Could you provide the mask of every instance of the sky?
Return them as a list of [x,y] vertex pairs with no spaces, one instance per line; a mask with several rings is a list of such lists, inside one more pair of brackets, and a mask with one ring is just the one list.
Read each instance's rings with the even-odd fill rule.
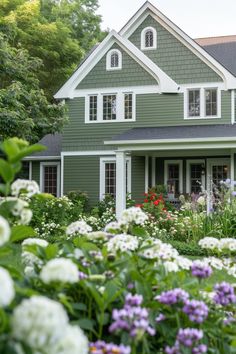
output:
[[[236,34],[236,0],[151,0],[150,2],[155,6],[184,31],[193,38]],[[146,0],[99,0],[100,7],[98,12],[103,18],[102,28],[105,29],[109,28],[119,31],[125,24],[143,4]]]

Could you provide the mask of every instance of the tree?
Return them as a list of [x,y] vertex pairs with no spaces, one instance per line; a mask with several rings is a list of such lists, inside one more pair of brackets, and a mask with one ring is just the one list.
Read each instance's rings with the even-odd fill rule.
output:
[[65,107],[61,104],[53,104],[48,101],[43,91],[39,86],[39,82],[36,75],[37,70],[43,65],[39,59],[31,58],[26,50],[13,48],[4,36],[0,34],[0,140],[15,136],[25,139],[31,142],[36,142],[42,138],[45,134],[61,131],[62,127],[66,120],[65,115]]
[[98,41],[102,39],[104,35],[100,29],[101,18],[94,12],[98,9],[97,0],[12,0],[4,0],[0,5],[0,27],[1,31],[8,35],[11,45],[18,48],[22,47],[28,50],[30,56],[40,58],[44,64],[38,70],[37,76],[40,82],[40,87],[44,89],[47,97],[51,99],[53,95],[68,78],[75,69],[87,51]]

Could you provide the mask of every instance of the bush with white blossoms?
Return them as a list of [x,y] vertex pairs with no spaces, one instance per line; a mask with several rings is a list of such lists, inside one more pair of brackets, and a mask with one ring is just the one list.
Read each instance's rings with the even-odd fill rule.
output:
[[11,188],[11,194],[16,197],[17,197],[21,194],[23,194],[27,197],[31,197],[34,195],[39,193],[40,191],[37,182],[28,180],[18,179],[12,183]]
[[[223,238],[201,240],[201,244],[211,256],[192,260],[184,257],[173,246],[156,237],[155,232],[160,236],[188,240],[196,234],[197,224],[201,229],[205,221],[204,211],[192,215],[192,210],[169,211],[165,207],[164,198],[152,194],[148,200],[152,207],[145,213],[139,206],[126,209],[119,220],[109,219],[109,224],[99,229],[96,219],[74,212],[71,208],[70,201],[43,194],[36,194],[26,201],[30,206],[18,201],[0,204],[0,306],[0,353],[25,354],[146,354],[157,353],[194,354],[201,353],[234,354],[236,347],[236,304],[234,240],[225,234]],[[19,172],[20,158],[41,148],[37,146],[28,148],[28,144],[17,139],[10,139],[7,143],[2,145],[8,166],[15,174]],[[7,199],[10,184],[15,195],[33,192],[28,183],[13,182],[12,176],[7,177],[0,170],[0,175],[5,183],[1,188]],[[14,222],[13,217],[34,205],[31,225],[38,228],[37,232],[30,226]],[[55,223],[60,225],[58,231],[52,228],[55,238],[52,243],[40,238],[40,232],[44,229],[40,225],[41,220],[45,224]],[[22,262],[25,267],[23,272],[7,262],[8,256],[14,256],[17,247],[22,249]],[[47,206],[44,211],[42,206],[45,200]],[[210,254],[216,249],[218,256]],[[218,274],[223,280],[216,281]],[[151,225],[158,224],[152,231]],[[10,150],[8,144],[13,144]]]

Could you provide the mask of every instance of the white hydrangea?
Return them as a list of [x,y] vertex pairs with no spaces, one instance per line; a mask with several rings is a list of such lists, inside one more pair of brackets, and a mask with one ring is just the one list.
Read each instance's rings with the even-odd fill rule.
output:
[[126,234],[119,234],[117,235],[116,235],[108,241],[107,246],[107,250],[110,252],[115,252],[119,251],[124,252],[133,251],[137,249],[139,245],[139,241],[137,237]]
[[179,268],[176,262],[172,261],[167,261],[163,262],[163,265],[167,273],[172,272],[178,272],[179,270]]
[[108,239],[108,235],[109,237],[108,233],[101,231],[97,231],[95,232],[91,232],[86,235],[87,239],[89,239],[91,241],[107,241]]
[[119,222],[122,225],[126,225],[132,223],[139,225],[143,224],[147,219],[148,221],[148,216],[138,207],[132,207],[123,211],[120,219]]
[[12,317],[12,333],[15,339],[25,342],[28,346],[37,351],[41,351],[48,354],[48,348],[62,338],[68,325],[68,319],[67,314],[62,305],[57,302],[42,296],[33,296],[29,299],[23,300],[20,305],[15,308]]
[[33,276],[35,275],[35,271],[34,270],[35,266],[41,267],[43,264],[42,260],[34,254],[27,249],[27,246],[36,245],[44,248],[48,246],[48,241],[37,238],[28,238],[23,241],[22,246],[22,251],[23,251],[21,255],[22,262],[25,267],[24,271],[25,275],[29,276]]
[[2,204],[6,202],[14,202],[13,207],[11,209],[12,214],[15,216],[20,216],[24,208],[28,208],[29,206],[28,202],[27,202],[24,200],[20,199],[16,197],[7,197],[2,199],[0,203],[1,204]]
[[79,234],[83,235],[87,235],[88,233],[92,231],[92,227],[87,224],[84,220],[80,220],[72,223],[68,226],[66,230],[66,234],[69,236],[72,236],[78,233]]
[[14,283],[8,271],[5,269],[1,267],[0,268],[0,290],[1,288],[0,295],[0,306],[3,307],[7,306],[11,303],[15,296]]
[[52,354],[86,354],[89,352],[89,348],[88,341],[82,330],[78,327],[72,326],[68,326],[63,334],[63,335],[55,344],[50,347],[49,353]]
[[110,233],[116,233],[120,231],[121,230],[121,226],[119,222],[115,221],[111,221],[113,222],[108,223],[105,227],[104,231]]
[[11,191],[12,195],[18,197],[23,190],[24,194],[25,196],[30,198],[32,196],[39,193],[40,192],[38,184],[34,181],[26,180],[22,179],[18,179],[12,183],[11,187]]
[[175,258],[175,262],[180,269],[188,270],[190,269],[192,265],[192,261],[189,259],[182,256],[178,256]]
[[235,263],[232,267],[228,268],[227,272],[228,272],[229,275],[235,277],[236,279],[236,265]]
[[206,237],[202,239],[198,242],[199,246],[205,249],[217,249],[219,248],[219,244],[220,244],[219,240],[213,237]]
[[[168,244],[156,239],[149,238],[143,243],[142,247],[145,247],[144,252],[143,250],[142,255],[146,258],[151,259],[172,260],[179,256],[179,255],[178,251],[169,244]],[[146,247],[149,246],[149,248]]]
[[1,216],[0,217],[0,246],[4,245],[5,243],[9,241],[11,232],[9,224],[7,220]]
[[204,258],[203,261],[204,262],[208,265],[209,265],[214,268],[218,270],[220,270],[224,269],[224,265],[222,260],[216,257],[207,257],[209,258]]
[[222,238],[221,240],[220,238],[219,245],[219,250],[223,250],[236,251],[236,239],[230,238]]
[[24,208],[21,213],[20,215],[21,221],[20,219],[20,223],[24,225],[28,225],[30,222],[32,218],[33,214],[31,210],[29,209]]
[[40,275],[41,280],[46,284],[50,284],[52,282],[73,283],[79,282],[78,281],[78,268],[72,260],[64,258],[57,258],[49,261],[42,269]]

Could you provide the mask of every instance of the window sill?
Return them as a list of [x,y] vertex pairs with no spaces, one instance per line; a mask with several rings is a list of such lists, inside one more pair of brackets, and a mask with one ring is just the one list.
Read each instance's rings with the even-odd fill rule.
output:
[[155,47],[141,47],[141,50],[144,51],[156,50],[157,49],[156,45]]
[[122,70],[122,67],[111,68],[107,67],[106,70],[107,71],[117,71]]
[[123,120],[111,120],[95,121],[85,121],[85,124],[89,124],[102,123],[121,123],[134,122],[137,120],[135,119],[125,119]]
[[221,116],[208,116],[206,117],[184,117],[184,120],[201,120],[216,119],[221,119]]

